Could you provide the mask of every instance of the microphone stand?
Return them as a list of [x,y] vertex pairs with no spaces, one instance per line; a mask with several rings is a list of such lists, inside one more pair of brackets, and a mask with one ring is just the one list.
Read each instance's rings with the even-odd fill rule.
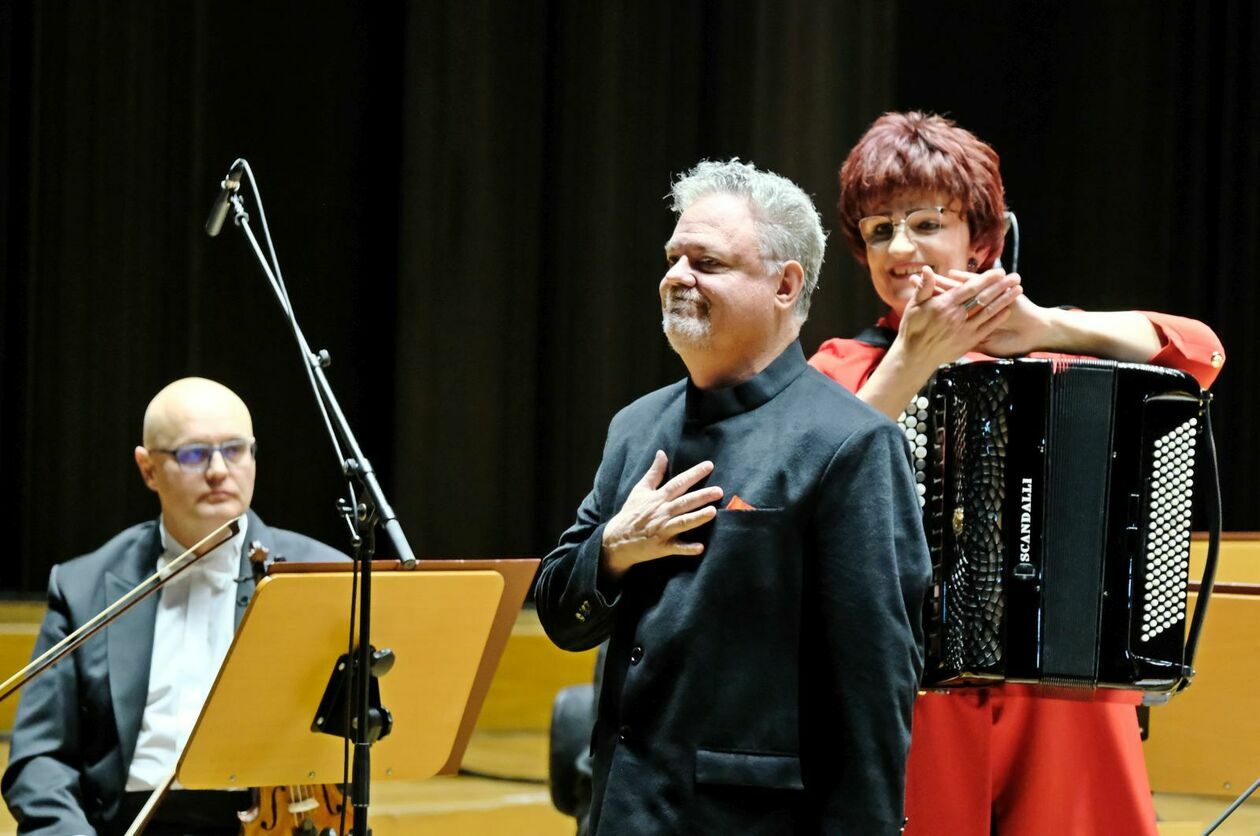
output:
[[1260,789],[1260,777],[1255,782],[1229,805],[1216,820],[1215,820],[1202,832],[1201,836],[1208,836],[1212,833],[1231,815],[1258,789]]
[[[414,554],[368,460],[363,454],[325,374],[332,359],[326,350],[312,351],[298,323],[283,283],[273,249],[271,253],[277,269],[273,271],[254,234],[238,188],[239,178],[234,183],[230,173],[219,199],[228,193],[234,224],[244,233],[285,314],[301,353],[307,375],[330,432],[347,484],[349,500],[337,503],[350,525],[354,553],[361,579],[358,606],[359,623],[358,662],[350,666],[353,678],[350,703],[354,706],[353,731],[354,755],[351,788],[353,823],[350,833],[356,836],[370,836],[367,820],[369,797],[371,736],[368,695],[370,690],[372,653],[370,644],[372,563],[374,547],[373,527],[381,524],[405,570],[417,567]],[[242,168],[253,187],[269,248],[271,244],[261,200],[251,169],[244,159],[233,162],[232,171]],[[357,502],[352,479],[362,486],[366,494],[362,502]],[[339,441],[346,446],[347,455],[343,455]],[[208,223],[207,230],[212,236],[216,231]]]

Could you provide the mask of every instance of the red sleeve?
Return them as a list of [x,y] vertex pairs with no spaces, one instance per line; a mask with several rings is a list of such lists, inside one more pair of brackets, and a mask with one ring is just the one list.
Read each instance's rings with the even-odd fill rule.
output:
[[1216,334],[1205,324],[1188,318],[1153,312],[1140,311],[1154,326],[1163,347],[1147,361],[1151,364],[1178,369],[1191,373],[1204,388],[1208,388],[1216,378],[1225,360],[1224,348]]
[[886,349],[873,346],[851,339],[834,338],[825,341],[808,361],[813,367],[855,393],[863,386],[886,352]]

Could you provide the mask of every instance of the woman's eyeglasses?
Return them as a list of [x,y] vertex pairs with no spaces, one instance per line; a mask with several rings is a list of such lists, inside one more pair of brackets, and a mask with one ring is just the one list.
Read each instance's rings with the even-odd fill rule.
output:
[[895,237],[898,226],[902,226],[907,236],[915,240],[931,237],[945,228],[944,217],[946,207],[940,207],[917,209],[907,213],[903,219],[898,221],[886,215],[875,215],[861,218],[858,225],[862,239],[867,245],[876,247],[886,245]]

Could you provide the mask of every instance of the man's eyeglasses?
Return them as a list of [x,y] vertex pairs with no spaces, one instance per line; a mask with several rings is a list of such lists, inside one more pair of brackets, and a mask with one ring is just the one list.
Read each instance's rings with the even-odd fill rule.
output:
[[895,237],[897,226],[903,226],[908,238],[919,240],[930,237],[945,228],[943,217],[947,207],[935,207],[914,210],[910,212],[900,221],[894,221],[891,217],[883,215],[868,216],[860,219],[858,224],[861,237],[867,245],[877,247],[886,245]]
[[256,456],[257,444],[254,439],[232,439],[219,444],[193,443],[182,445],[172,449],[153,449],[149,452],[171,455],[185,472],[201,472],[205,470],[216,452],[221,454],[225,463],[231,466],[243,465]]

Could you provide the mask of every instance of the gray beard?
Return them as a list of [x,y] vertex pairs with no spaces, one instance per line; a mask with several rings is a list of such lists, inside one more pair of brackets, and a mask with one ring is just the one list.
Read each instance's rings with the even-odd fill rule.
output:
[[662,328],[672,348],[679,353],[687,349],[702,349],[710,347],[712,339],[712,324],[707,307],[684,303],[676,307],[670,303],[665,306],[662,316]]
[[672,292],[668,294],[660,316],[660,326],[674,351],[680,353],[688,349],[702,349],[711,347],[713,340],[713,320],[709,318],[708,304],[694,287],[673,287]]

